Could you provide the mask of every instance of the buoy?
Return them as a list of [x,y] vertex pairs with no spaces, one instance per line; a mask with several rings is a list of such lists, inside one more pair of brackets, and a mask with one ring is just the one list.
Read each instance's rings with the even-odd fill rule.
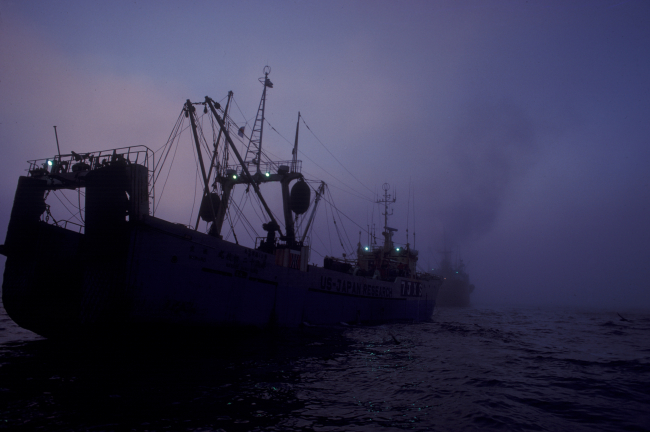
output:
[[290,208],[294,213],[299,214],[303,214],[309,209],[311,190],[307,183],[303,181],[297,181],[293,186],[291,190],[290,201]]

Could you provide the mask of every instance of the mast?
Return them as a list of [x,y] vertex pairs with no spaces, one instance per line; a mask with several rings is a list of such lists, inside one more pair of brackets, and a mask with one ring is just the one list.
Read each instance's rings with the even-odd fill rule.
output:
[[267,88],[273,88],[273,83],[267,78],[271,70],[270,66],[264,66],[263,73],[265,74],[264,78],[260,78],[259,80],[263,85],[263,91],[256,118],[250,138],[245,157],[247,161],[250,154],[254,155],[251,161],[256,165],[256,173],[260,174],[260,167],[263,130],[265,114],[265,110],[266,94]]
[[291,172],[296,172],[297,170],[297,159],[298,147],[299,127],[301,115],[299,111],[298,116],[295,138],[294,147],[292,151],[293,158],[292,159]]
[[310,215],[309,219],[302,236],[301,241],[302,242],[304,243],[306,237],[310,227],[315,215],[316,210],[325,186],[325,182],[321,181],[321,184],[316,194],[311,214]]
[[286,241],[290,244],[294,245],[296,236],[295,232],[294,221],[292,217],[291,202],[291,195],[289,189],[290,182],[303,177],[298,171],[297,153],[299,129],[300,113],[299,111],[294,146],[292,152],[293,156],[289,173],[283,173],[280,181],[281,185],[284,219],[285,219]]
[[[216,159],[218,155],[218,145],[221,140],[222,132],[220,128],[218,136],[214,144],[214,149],[212,158],[210,166],[207,175],[208,182],[210,180],[212,173],[213,168],[215,167]],[[233,92],[229,90],[226,106],[224,110],[224,117],[226,117],[228,112],[230,102],[233,96]],[[195,230],[197,230],[199,225],[200,219],[200,211],[198,215],[197,213],[197,218],[195,226]],[[211,200],[210,202],[213,208],[212,209],[212,214],[219,214],[214,210],[214,205]],[[205,190],[202,199],[206,197],[210,190]]]
[[59,159],[59,163],[61,160],[61,154],[60,150],[58,137],[57,130],[57,126],[52,126],[54,127],[55,135],[57,146],[58,153]]
[[200,166],[204,182],[204,194],[209,194],[209,184],[202,156],[197,130],[195,116],[195,109],[190,100],[188,98],[185,105],[190,118],[192,129],[193,134]]
[[397,195],[393,196],[387,192],[391,189],[389,183],[385,183],[381,186],[384,191],[384,198],[375,202],[378,204],[384,204],[384,211],[383,213],[385,221],[384,224],[384,230],[383,234],[385,238],[384,245],[384,252],[388,252],[392,247],[392,233],[398,230],[387,226],[388,216],[393,214],[392,208],[390,214],[388,205],[396,202],[396,196]]
[[[278,231],[282,237],[282,234],[280,228],[271,211],[263,197],[257,183],[253,178],[235,146],[231,138],[223,120],[216,111],[213,100],[206,95],[205,100],[223,132],[227,142],[230,146],[237,159],[242,167],[244,173],[248,183],[252,185],[263,206],[272,222],[278,227]],[[224,192],[224,196],[221,202],[219,214],[225,214],[225,209],[228,203]],[[231,190],[234,184],[231,180],[223,187]],[[220,231],[220,225],[218,228]]]
[[[214,150],[211,164],[209,170],[208,175],[208,179],[210,179],[212,170],[215,167],[216,159],[218,155],[218,145],[221,139],[222,134],[222,130],[220,129],[217,139],[214,144]],[[224,110],[224,118],[228,117],[229,106],[233,95],[233,91],[229,91],[226,106]]]

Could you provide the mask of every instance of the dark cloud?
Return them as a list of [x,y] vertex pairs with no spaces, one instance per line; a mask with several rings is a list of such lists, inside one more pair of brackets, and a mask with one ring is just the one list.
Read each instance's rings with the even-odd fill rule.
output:
[[438,216],[449,237],[457,242],[473,241],[490,231],[493,226],[511,185],[525,176],[534,161],[533,157],[538,147],[534,122],[527,114],[523,108],[508,100],[503,99],[495,101],[490,100],[474,101],[465,105],[454,117],[453,132],[443,151],[448,154],[447,165],[442,183],[448,190],[441,191],[442,199],[438,201]]

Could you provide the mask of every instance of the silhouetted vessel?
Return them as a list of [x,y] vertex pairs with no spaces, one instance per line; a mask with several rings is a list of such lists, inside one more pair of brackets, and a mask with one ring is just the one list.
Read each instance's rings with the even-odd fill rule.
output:
[[[359,249],[356,259],[325,257],[323,267],[308,264],[310,248],[308,233],[324,183],[311,201],[311,190],[301,172],[301,162],[297,160],[298,128],[292,161],[263,161],[262,138],[266,92],[272,85],[265,67],[262,98],[246,152],[242,158],[232,138],[244,134],[227,115],[232,91],[224,108],[207,96],[203,102],[185,102],[179,121],[189,120],[202,176],[204,192],[199,215],[207,224],[206,233],[198,232],[199,220],[193,228],[154,217],[155,180],[162,170],[164,150],[156,163],[153,152],[145,146],[125,147],[105,151],[67,154],[29,162],[28,176],[20,176],[6,238],[0,252],[7,256],[3,285],[3,300],[7,313],[20,326],[47,337],[65,337],[92,334],[118,335],[143,329],[160,332],[166,329],[322,325],[427,320],[432,314],[441,281],[437,276],[416,271],[417,251],[393,245],[391,228],[385,227],[383,246]],[[262,225],[267,234],[248,247],[223,239],[222,226],[234,204],[230,194],[237,185],[253,189],[268,221]],[[54,219],[45,198],[60,189],[85,191],[85,211],[82,225]],[[196,111],[197,104],[214,123],[216,137],[210,163],[204,165],[200,142],[206,144]],[[280,183],[284,224],[281,228],[259,189],[261,183]],[[307,225],[300,237],[295,220],[301,214]]]
[[435,270],[442,280],[442,284],[439,290],[437,300],[437,305],[442,306],[465,307],[470,305],[470,294],[474,291],[475,287],[469,280],[469,275],[465,270],[465,265],[460,257],[455,267],[451,261],[451,252],[445,248],[439,268]]

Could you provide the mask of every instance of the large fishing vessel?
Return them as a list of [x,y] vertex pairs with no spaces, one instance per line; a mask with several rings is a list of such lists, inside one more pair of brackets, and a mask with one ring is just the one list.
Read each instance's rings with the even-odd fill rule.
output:
[[452,262],[451,257],[452,251],[447,249],[446,245],[442,253],[443,256],[441,260],[438,268],[433,270],[439,275],[442,280],[442,284],[439,290],[437,300],[437,305],[442,306],[465,307],[470,305],[470,295],[475,289],[474,285],[470,284],[469,275],[466,271],[462,258],[458,257],[455,266]]
[[[172,136],[184,128],[179,123],[186,120],[192,133],[203,192],[197,224],[189,226],[155,217],[156,182],[171,151],[171,145],[154,154],[148,147],[137,146],[82,153],[58,154],[49,158],[30,161],[28,174],[19,178],[6,238],[0,252],[7,256],[3,285],[3,302],[9,316],[20,326],[50,338],[102,333],[114,334],[142,329],[249,327],[289,327],[426,320],[431,317],[441,281],[437,276],[417,271],[417,250],[392,243],[394,230],[385,223],[383,245],[357,245],[357,257],[325,257],[322,265],[309,264],[312,221],[325,185],[311,186],[301,172],[301,161],[297,160],[298,128],[291,161],[272,161],[261,151],[267,89],[273,87],[265,67],[261,102],[247,145],[241,146],[245,131],[228,114],[232,91],[223,107],[208,96],[201,102],[186,101]],[[250,246],[241,245],[232,231],[224,233],[241,211],[232,197],[237,188],[251,189],[263,211],[265,237],[258,237]],[[54,218],[47,199],[63,190],[77,190],[82,223]],[[280,183],[282,221],[274,215],[259,187],[266,183]],[[203,132],[209,128],[198,119],[197,106],[212,123],[213,139],[206,139]],[[389,206],[390,196],[385,187],[385,206]]]

